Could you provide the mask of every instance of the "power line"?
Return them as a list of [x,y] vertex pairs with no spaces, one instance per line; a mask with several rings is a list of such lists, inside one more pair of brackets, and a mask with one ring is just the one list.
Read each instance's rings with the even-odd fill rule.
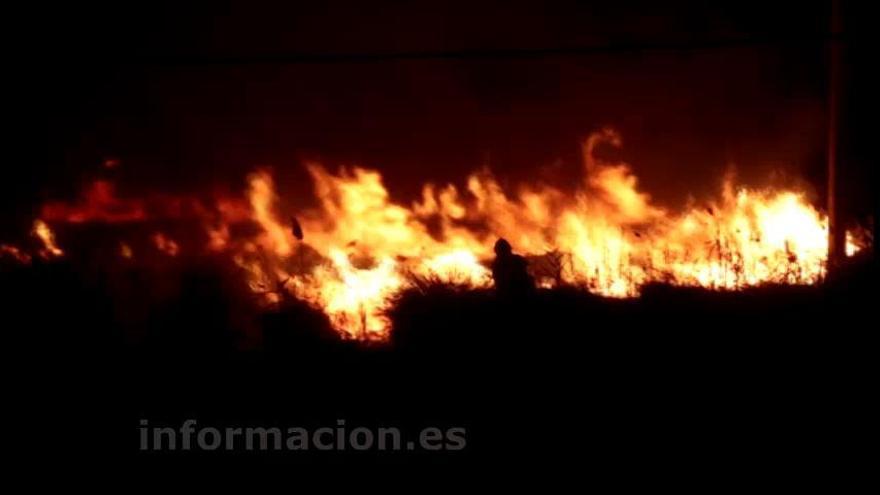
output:
[[237,56],[186,55],[146,55],[126,57],[117,61],[121,65],[162,65],[177,66],[200,65],[269,65],[359,63],[405,61],[511,59],[537,59],[621,53],[705,51],[767,46],[784,46],[819,45],[834,41],[846,42],[847,38],[840,34],[825,33],[796,36],[761,36],[661,42],[627,42],[582,46],[539,48],[503,48],[460,50],[435,50],[359,53],[355,52],[323,53],[286,53]]

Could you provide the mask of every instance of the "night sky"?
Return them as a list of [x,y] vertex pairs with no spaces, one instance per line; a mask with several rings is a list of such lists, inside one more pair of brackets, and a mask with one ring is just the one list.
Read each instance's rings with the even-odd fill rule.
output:
[[[827,64],[823,39],[828,30],[829,2],[798,2],[796,7],[765,2],[423,2],[419,3],[327,2],[278,7],[251,1],[182,3],[157,1],[14,8],[5,15],[9,23],[4,79],[8,153],[4,171],[0,233],[31,222],[34,206],[46,197],[73,197],[82,183],[94,177],[106,157],[122,160],[117,175],[123,189],[200,190],[217,183],[240,188],[245,174],[257,166],[271,166],[291,203],[308,196],[310,187],[300,163],[313,159],[331,166],[358,164],[382,170],[392,191],[404,202],[413,198],[422,181],[462,181],[467,172],[487,165],[508,183],[539,178],[573,179],[580,172],[580,141],[591,131],[610,124],[624,134],[624,149],[607,153],[631,162],[645,189],[662,203],[677,206],[692,192],[699,197],[716,192],[723,172],[732,164],[745,183],[801,184],[815,190],[817,205],[823,200]],[[870,210],[873,152],[863,71],[871,57],[857,36],[862,11],[846,11],[847,57],[845,63],[844,147],[850,208],[859,215]]]

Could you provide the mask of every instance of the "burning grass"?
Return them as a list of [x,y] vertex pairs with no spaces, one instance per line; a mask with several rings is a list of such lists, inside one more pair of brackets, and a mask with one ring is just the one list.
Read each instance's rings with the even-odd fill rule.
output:
[[414,280],[408,289],[398,292],[382,313],[390,325],[389,340],[375,347],[370,341],[351,340],[339,333],[325,312],[285,291],[270,309],[243,283],[236,264],[218,257],[156,269],[155,265],[134,263],[96,275],[89,267],[72,263],[69,259],[35,260],[30,266],[6,264],[0,282],[12,334],[45,343],[72,342],[77,348],[90,341],[98,348],[127,348],[169,355],[210,356],[260,349],[282,356],[350,353],[372,348],[437,355],[499,357],[537,353],[581,359],[570,354],[613,345],[617,350],[633,344],[644,352],[654,343],[665,349],[679,341],[686,347],[748,345],[753,352],[770,341],[777,347],[818,333],[828,338],[842,329],[822,326],[837,313],[838,325],[855,329],[872,306],[875,270],[872,259],[859,259],[860,263],[845,270],[840,279],[824,286],[769,285],[737,291],[723,291],[658,284],[646,285],[639,298],[612,298],[596,295],[579,286],[561,286],[514,298],[499,296],[493,289],[446,282],[438,278]]
[[[371,341],[388,340],[392,325],[387,314],[402,294],[468,289],[477,295],[493,287],[488,267],[496,239],[505,238],[529,260],[529,269],[541,289],[575,287],[605,297],[632,298],[655,283],[722,291],[741,290],[772,284],[816,285],[824,278],[828,236],[827,217],[810,205],[803,192],[791,190],[756,190],[736,186],[729,177],[723,181],[719,199],[673,212],[654,204],[638,184],[629,164],[601,161],[594,152],[598,145],[621,146],[620,135],[605,129],[584,140],[583,181],[572,189],[545,184],[527,184],[512,192],[505,190],[487,169],[468,176],[464,190],[455,185],[424,184],[421,199],[408,207],[392,200],[378,172],[360,168],[343,168],[334,174],[318,164],[306,165],[314,184],[316,207],[294,212],[281,211],[272,175],[263,169],[249,176],[246,197],[180,198],[121,199],[116,196],[112,184],[97,181],[79,204],[47,203],[34,226],[32,251],[12,245],[0,245],[0,258],[18,263],[82,255],[94,247],[67,248],[78,236],[67,232],[99,224],[118,235],[99,252],[84,256],[94,264],[130,264],[142,259],[153,265],[215,256],[234,263],[238,275],[263,311],[275,311],[285,300],[296,299],[322,311],[342,338]],[[847,254],[854,255],[871,242],[855,232],[848,235]]]

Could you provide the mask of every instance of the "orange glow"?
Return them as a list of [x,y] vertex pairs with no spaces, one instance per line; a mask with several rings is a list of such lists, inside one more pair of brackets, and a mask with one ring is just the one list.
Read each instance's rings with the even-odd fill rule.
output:
[[179,245],[172,239],[171,239],[161,232],[157,232],[152,237],[154,244],[159,251],[170,256],[176,256],[179,252]]
[[[496,239],[507,238],[516,252],[529,258],[533,277],[542,289],[571,284],[604,296],[633,298],[650,281],[730,291],[768,283],[815,284],[823,279],[827,252],[828,221],[799,191],[738,188],[730,177],[722,181],[717,199],[675,212],[654,204],[627,163],[605,163],[593,153],[598,145],[621,146],[621,137],[610,129],[590,135],[583,144],[583,181],[569,189],[534,183],[505,191],[489,170],[475,172],[461,185],[424,184],[419,200],[409,206],[393,201],[379,172],[362,168],[340,168],[336,174],[313,162],[306,165],[314,186],[315,207],[299,211],[283,211],[270,172],[261,169],[248,177],[247,199],[219,198],[211,207],[180,200],[157,210],[169,215],[193,210],[204,226],[208,252],[227,253],[241,269],[251,289],[264,304],[275,305],[290,295],[323,309],[339,332],[350,338],[374,340],[387,339],[390,323],[384,313],[394,296],[404,289],[440,282],[480,289],[493,286],[489,268]],[[146,215],[145,201],[120,201],[109,184],[96,182],[79,205],[52,203],[43,208],[43,219],[73,222],[142,220]],[[47,224],[38,219],[34,230],[51,256],[62,255]],[[151,237],[157,249],[173,257],[181,251],[177,243],[160,232]],[[850,256],[869,245],[857,234],[847,233],[847,252]],[[122,257],[131,257],[131,249],[122,243]],[[11,248],[2,248],[0,255],[17,256]]]
[[[384,338],[389,328],[381,313],[395,293],[424,279],[473,287],[491,287],[491,276],[485,265],[492,258],[492,245],[499,236],[510,240],[516,251],[534,258],[559,253],[558,273],[535,273],[540,287],[552,287],[560,283],[582,286],[601,295],[620,297],[636,296],[643,284],[657,280],[673,284],[732,290],[768,283],[815,284],[823,277],[827,246],[827,221],[799,192],[737,189],[729,178],[722,185],[720,200],[675,214],[653,204],[647,194],[639,190],[637,180],[626,163],[601,163],[592,152],[599,143],[620,145],[620,137],[610,130],[589,137],[584,144],[585,182],[573,195],[549,186],[524,187],[514,194],[504,191],[488,170],[469,176],[464,194],[455,185],[424,185],[421,200],[408,208],[392,201],[378,172],[357,168],[340,170],[336,175],[315,164],[308,165],[320,206],[297,214],[306,237],[298,245],[289,228],[269,206],[274,203],[271,180],[264,172],[252,176],[250,192],[254,218],[265,230],[258,242],[261,253],[271,253],[258,271],[251,267],[247,271],[269,281],[290,278],[285,290],[325,310],[339,330],[355,338]],[[299,266],[305,244],[320,255],[317,261]],[[429,232],[429,221],[440,228]]]
[[273,211],[273,204],[276,200],[272,178],[267,172],[262,171],[251,175],[249,196],[254,220],[258,222],[265,232],[264,244],[271,245],[275,253],[280,256],[287,256],[292,252],[291,234],[288,234],[288,229],[275,218]]
[[43,205],[40,217],[47,221],[61,221],[74,223],[89,222],[102,222],[113,223],[140,220],[146,219],[145,207],[142,201],[123,201],[116,197],[114,185],[110,182],[104,180],[100,180],[92,183],[85,192],[80,203],[72,205],[59,202],[50,202]]
[[125,259],[133,259],[133,252],[129,244],[124,242],[120,242],[120,256]]
[[43,221],[38,219],[34,223],[32,232],[42,243],[44,247],[40,250],[40,254],[43,258],[62,257],[64,253],[57,245],[55,239],[54,234],[47,224]]
[[12,245],[0,244],[0,259],[7,258],[11,259],[19,263],[27,264],[31,262],[31,256],[17,247]]

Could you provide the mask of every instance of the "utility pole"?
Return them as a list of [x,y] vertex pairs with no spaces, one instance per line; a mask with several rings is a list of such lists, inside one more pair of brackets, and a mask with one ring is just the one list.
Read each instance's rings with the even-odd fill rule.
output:
[[839,199],[839,178],[840,172],[839,159],[839,128],[841,85],[842,27],[840,0],[831,0],[831,10],[829,56],[828,120],[827,141],[827,174],[828,178],[827,201],[829,226],[828,245],[827,274],[831,274],[838,265],[845,255],[845,228],[843,224]]

